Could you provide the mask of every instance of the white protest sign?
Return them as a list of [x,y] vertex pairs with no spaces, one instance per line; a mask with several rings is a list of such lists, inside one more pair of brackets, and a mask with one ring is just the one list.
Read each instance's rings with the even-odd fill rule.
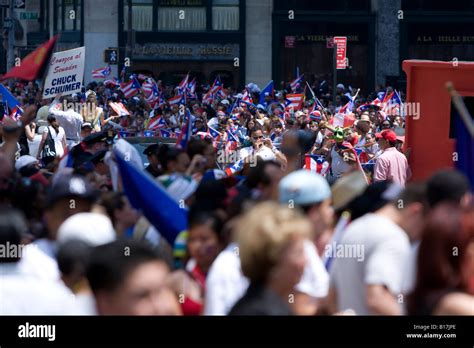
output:
[[77,92],[81,92],[84,72],[85,56],[85,47],[81,47],[75,49],[54,53],[51,58],[44,86],[43,99],[48,98],[54,98],[57,94],[70,95]]

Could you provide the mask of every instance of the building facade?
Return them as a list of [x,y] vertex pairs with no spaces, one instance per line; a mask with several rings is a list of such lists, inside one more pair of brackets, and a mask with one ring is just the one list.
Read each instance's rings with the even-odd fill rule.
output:
[[[119,63],[112,66],[113,75],[117,76],[125,63],[130,71],[149,73],[167,83],[176,83],[189,72],[201,83],[211,83],[218,74],[226,85],[241,89],[246,83],[254,82],[262,87],[272,78],[279,87],[280,82],[294,79],[298,70],[310,81],[323,78],[332,81],[333,67],[333,49],[328,47],[328,39],[334,36],[347,36],[348,68],[337,71],[337,82],[368,90],[387,83],[402,87],[404,80],[401,64],[404,59],[428,59],[450,61],[474,61],[474,0],[445,1],[431,0],[331,0],[124,0],[24,0],[24,6],[16,9],[17,27],[16,56],[23,57],[58,31],[62,33],[56,51],[86,45],[85,83],[91,81],[90,71],[104,66],[104,49],[116,47],[119,51]],[[0,51],[0,74],[6,70],[6,38]],[[7,15],[6,0],[0,0],[0,26]],[[130,17],[132,30],[128,30]]]

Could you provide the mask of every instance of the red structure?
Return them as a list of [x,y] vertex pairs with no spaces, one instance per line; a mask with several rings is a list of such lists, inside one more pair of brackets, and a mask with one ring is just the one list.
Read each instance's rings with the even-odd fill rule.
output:
[[[407,86],[406,107],[408,112],[406,120],[405,149],[411,149],[409,163],[413,173],[411,180],[423,180],[427,178],[435,171],[442,168],[454,167],[455,153],[455,139],[450,139],[451,96],[445,86],[446,81],[452,81],[455,88],[462,96],[474,96],[474,62],[448,62],[417,60],[405,60],[402,65],[407,77]],[[419,103],[419,119],[410,110],[410,106],[415,105],[409,103]]]

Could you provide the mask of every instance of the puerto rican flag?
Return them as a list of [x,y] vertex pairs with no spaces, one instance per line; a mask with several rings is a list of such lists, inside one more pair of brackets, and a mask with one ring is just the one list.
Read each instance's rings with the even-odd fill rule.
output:
[[156,105],[160,98],[160,94],[155,84],[152,88],[151,92],[146,98],[147,103],[154,109]]
[[202,102],[205,104],[211,104],[213,102],[214,98],[214,96],[211,92],[211,90],[209,90],[204,96],[203,94]]
[[305,162],[304,169],[317,173],[323,176],[327,174],[330,167],[329,163],[324,156],[316,155],[311,155],[307,154],[306,156],[305,154]]
[[244,159],[240,159],[239,161],[225,169],[225,172],[227,176],[231,176],[240,171],[244,168]]
[[164,119],[161,115],[158,115],[152,118],[151,118],[148,124],[148,129],[151,130],[161,129],[167,127],[166,123]]
[[106,86],[113,87],[120,86],[120,82],[115,78],[110,79],[104,80],[104,85]]
[[334,115],[329,122],[332,126],[345,128],[350,127],[354,124],[355,120],[355,118],[354,114],[350,113],[343,114],[339,113],[335,115]]
[[187,97],[191,99],[197,99],[196,90],[196,78],[195,78],[188,84],[187,89]]
[[14,120],[14,121],[18,121],[21,116],[23,113],[23,109],[19,106],[14,106],[10,111],[10,118]]
[[169,138],[173,137],[173,134],[171,130],[167,129],[160,129],[160,131],[161,137],[165,138]]
[[142,85],[142,89],[146,96],[150,95],[153,90],[153,88],[156,84],[155,83],[151,78],[147,78],[145,82]]
[[188,108],[186,111],[186,121],[184,125],[181,130],[176,142],[176,147],[183,149],[186,149],[189,141],[192,135],[192,118]]
[[222,83],[220,79],[220,78],[219,74],[215,79],[213,84],[211,88],[210,89],[210,93],[213,94],[217,93],[220,88],[222,87]]
[[292,93],[296,93],[296,91],[302,84],[303,79],[304,75],[305,74],[302,74],[290,83],[290,88],[291,86]]
[[167,100],[170,105],[175,105],[184,104],[185,102],[184,100],[184,96],[180,95],[177,95],[173,97]]
[[178,85],[176,88],[177,89],[179,94],[185,94],[187,90],[189,77],[189,72]]
[[293,107],[294,110],[298,110],[302,108],[304,100],[304,94],[287,94],[286,99],[286,108],[288,109],[292,107]]
[[92,73],[92,77],[95,78],[105,78],[110,75],[111,71],[111,69],[109,65],[106,66],[106,67],[93,70]]
[[131,114],[129,112],[122,103],[118,102],[110,102],[109,104],[112,109],[120,116],[127,116]]
[[243,95],[241,99],[241,103],[243,103],[249,105],[254,105],[253,102],[253,101],[247,88],[244,89]]
[[239,142],[239,140],[234,136],[230,130],[227,130],[227,139],[225,147],[225,151],[228,152],[234,151],[238,148]]
[[121,83],[120,88],[126,98],[129,98],[133,96],[137,93],[138,93],[141,87],[139,83],[136,79],[137,78],[133,78],[130,82],[126,83]]
[[141,73],[139,74],[138,74],[137,78],[142,81],[144,81],[148,79],[149,77]]

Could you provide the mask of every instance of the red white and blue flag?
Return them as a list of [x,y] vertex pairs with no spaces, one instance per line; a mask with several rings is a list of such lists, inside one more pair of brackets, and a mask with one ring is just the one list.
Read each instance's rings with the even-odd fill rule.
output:
[[111,71],[111,69],[109,65],[106,66],[106,67],[93,70],[92,73],[92,77],[95,78],[105,78],[110,75]]
[[288,109],[292,107],[294,110],[298,110],[302,108],[304,100],[304,94],[287,94],[286,99],[286,109]]
[[106,86],[113,87],[120,86],[120,83],[118,79],[114,78],[110,79],[108,79],[104,80],[104,85]]
[[303,81],[304,75],[305,74],[303,74],[299,76],[294,80],[290,83],[290,88],[291,86],[292,93],[296,93],[297,89],[301,87]]
[[186,149],[189,141],[192,135],[192,118],[188,108],[186,111],[186,121],[184,125],[181,130],[176,142],[176,147],[178,147],[182,149]]
[[185,104],[184,96],[181,95],[177,95],[173,97],[167,100],[170,105],[174,105]]
[[121,87],[120,88],[126,98],[129,98],[133,96],[137,93],[138,93],[141,87],[139,83],[136,79],[137,78],[133,78],[132,80],[127,83],[121,83]]
[[307,154],[306,156],[305,154],[305,164],[304,169],[317,173],[323,176],[327,174],[330,167],[329,163],[324,156],[316,155],[311,155]]

